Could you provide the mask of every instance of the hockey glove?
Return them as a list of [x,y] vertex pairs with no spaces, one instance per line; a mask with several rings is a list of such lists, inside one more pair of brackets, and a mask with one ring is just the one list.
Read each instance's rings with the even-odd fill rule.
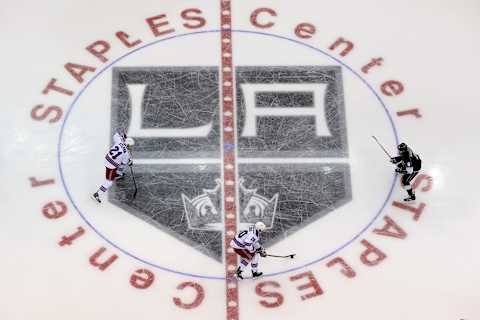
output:
[[403,169],[399,167],[400,168],[396,168],[395,171],[396,172],[402,174],[406,174],[407,172]]
[[261,248],[257,249],[257,253],[259,253],[261,257],[266,257],[267,255],[267,254],[264,248],[263,247],[259,247]]

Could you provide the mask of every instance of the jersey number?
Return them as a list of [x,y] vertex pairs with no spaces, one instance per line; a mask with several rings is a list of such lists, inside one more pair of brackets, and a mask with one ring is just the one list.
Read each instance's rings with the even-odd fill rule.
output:
[[242,230],[244,231],[241,231],[238,235],[239,238],[241,238],[249,232],[246,230]]
[[115,148],[110,149],[109,154],[113,157],[111,158],[115,159],[120,155],[123,153],[120,149],[120,148],[118,145],[114,147]]

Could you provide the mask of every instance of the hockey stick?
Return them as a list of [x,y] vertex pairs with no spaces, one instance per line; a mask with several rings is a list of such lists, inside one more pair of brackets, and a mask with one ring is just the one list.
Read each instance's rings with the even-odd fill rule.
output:
[[390,161],[391,157],[392,158],[391,156],[383,146],[378,140],[375,136],[372,135],[372,137],[378,145],[384,152],[388,157]]
[[133,200],[134,199],[135,199],[137,194],[137,190],[138,191],[136,182],[135,177],[134,175],[132,166],[128,166],[130,167],[131,174],[133,181],[135,190],[134,188]]
[[272,257],[283,258],[289,258],[293,259],[294,258],[296,254],[284,255],[286,256],[277,255],[267,254],[266,256]]

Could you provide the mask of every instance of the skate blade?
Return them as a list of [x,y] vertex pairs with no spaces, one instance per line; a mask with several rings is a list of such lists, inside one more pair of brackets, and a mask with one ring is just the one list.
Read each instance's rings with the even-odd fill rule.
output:
[[232,281],[237,280],[235,281],[240,281],[245,280],[238,277],[236,276],[238,275],[233,274],[235,275],[230,275],[226,276],[225,280],[226,279],[228,281]]

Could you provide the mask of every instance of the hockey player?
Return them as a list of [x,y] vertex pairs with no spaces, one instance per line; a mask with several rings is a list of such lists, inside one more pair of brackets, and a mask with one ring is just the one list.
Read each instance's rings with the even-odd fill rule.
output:
[[421,168],[421,161],[420,157],[416,154],[404,143],[400,143],[397,148],[398,150],[399,156],[391,158],[391,162],[397,165],[396,172],[401,174],[401,182],[402,186],[408,193],[409,197],[405,198],[404,201],[412,201],[416,199],[415,193],[410,184],[413,179],[418,173]]
[[231,240],[230,245],[236,253],[241,257],[240,264],[236,271],[236,277],[243,280],[242,271],[251,263],[252,276],[254,278],[261,276],[263,273],[258,271],[258,264],[259,256],[266,257],[266,252],[260,243],[260,232],[264,231],[267,228],[263,222],[257,222],[248,228],[248,230],[242,230]]
[[106,180],[92,196],[97,202],[101,203],[101,195],[103,195],[113,183],[115,179],[116,180],[122,179],[124,175],[124,171],[127,166],[131,166],[133,163],[130,152],[131,148],[134,144],[134,140],[132,138],[128,138],[125,133],[120,133],[116,132],[113,138],[114,144],[105,157],[106,176]]

